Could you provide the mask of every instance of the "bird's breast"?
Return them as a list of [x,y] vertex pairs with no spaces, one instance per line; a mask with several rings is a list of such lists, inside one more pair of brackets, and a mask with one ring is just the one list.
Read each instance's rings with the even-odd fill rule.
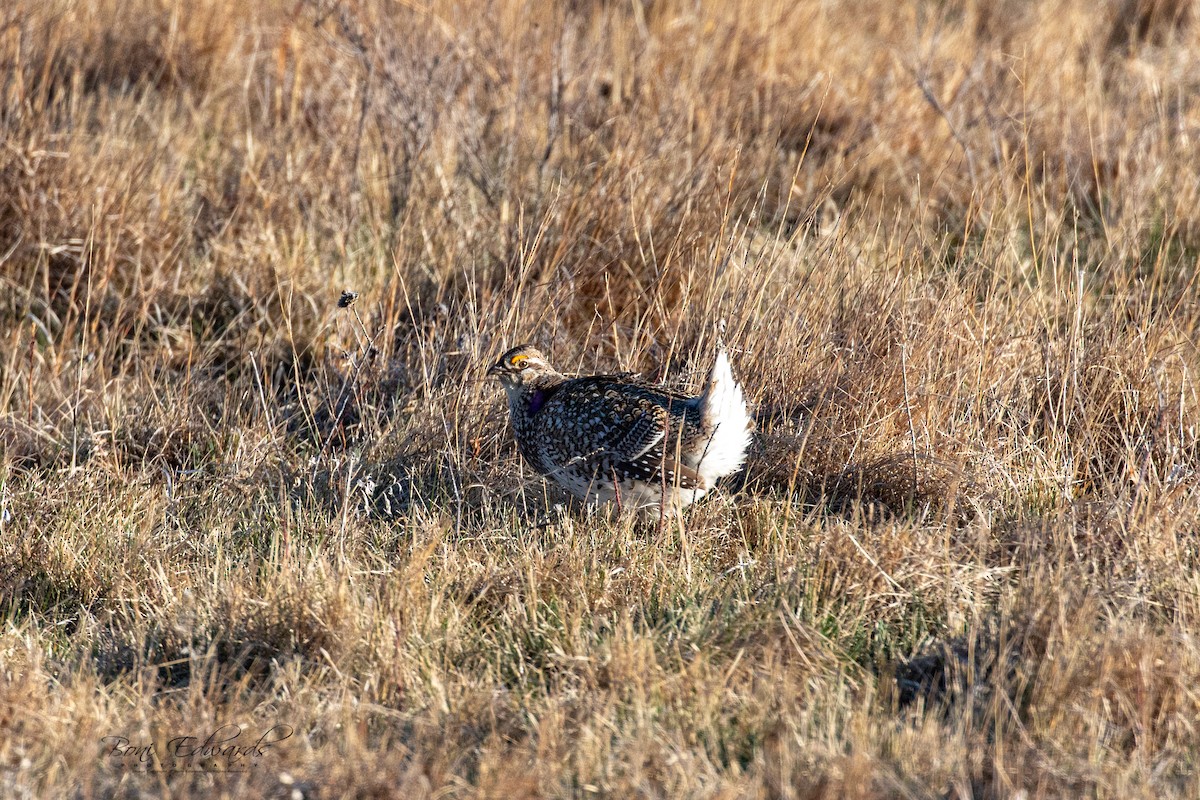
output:
[[543,390],[536,390],[529,395],[527,402],[527,413],[531,415],[536,414],[543,407],[549,395]]

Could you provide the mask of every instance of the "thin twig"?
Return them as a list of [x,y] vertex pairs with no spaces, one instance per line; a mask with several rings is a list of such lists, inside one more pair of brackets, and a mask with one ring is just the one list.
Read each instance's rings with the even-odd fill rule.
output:
[[918,74],[913,68],[907,67],[926,100],[945,122],[953,139],[961,148],[965,156],[968,172],[973,190],[977,185],[977,180],[973,154],[965,139],[961,136],[957,128],[951,120],[946,110],[934,93],[926,78]]
[[908,345],[906,341],[901,347],[902,373],[905,406],[910,436],[912,460],[912,491],[914,502],[917,495],[918,457],[915,430],[912,414],[912,406],[910,398],[907,365],[907,353]]

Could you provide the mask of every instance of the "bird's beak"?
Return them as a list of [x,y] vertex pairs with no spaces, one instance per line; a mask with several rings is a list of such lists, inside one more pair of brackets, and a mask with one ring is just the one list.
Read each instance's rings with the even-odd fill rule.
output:
[[485,376],[489,377],[499,377],[502,371],[499,363],[492,365],[487,371]]

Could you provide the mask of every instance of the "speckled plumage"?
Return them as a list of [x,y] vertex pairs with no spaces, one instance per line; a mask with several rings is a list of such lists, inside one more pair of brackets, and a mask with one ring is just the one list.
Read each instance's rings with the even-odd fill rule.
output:
[[577,497],[596,504],[614,500],[625,508],[659,508],[665,496],[668,504],[684,507],[707,493],[718,478],[740,469],[750,437],[750,424],[740,386],[733,379],[724,350],[720,351],[703,393],[692,397],[642,382],[629,375],[603,375],[569,378],[556,371],[537,350],[527,345],[508,351],[490,371],[506,389],[514,435],[523,457],[538,472],[560,484]]

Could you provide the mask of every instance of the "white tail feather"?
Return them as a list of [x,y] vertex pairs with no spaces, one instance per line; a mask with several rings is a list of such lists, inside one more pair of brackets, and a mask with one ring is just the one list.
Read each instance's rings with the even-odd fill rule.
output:
[[705,427],[713,432],[702,452],[695,454],[696,468],[708,486],[712,486],[717,479],[737,471],[744,462],[751,438],[752,423],[748,413],[742,388],[734,378],[724,345],[720,345],[704,391],[696,400]]

